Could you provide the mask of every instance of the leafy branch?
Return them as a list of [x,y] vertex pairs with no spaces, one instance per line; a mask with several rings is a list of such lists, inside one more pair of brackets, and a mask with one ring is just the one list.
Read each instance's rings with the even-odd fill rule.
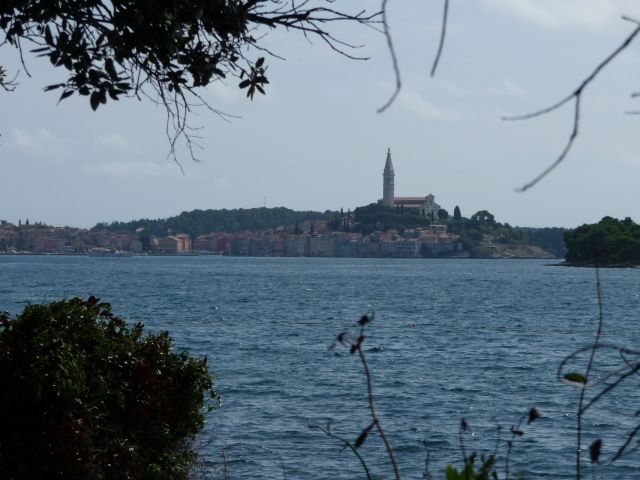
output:
[[[583,430],[583,419],[588,410],[597,404],[608,394],[616,389],[624,382],[640,374],[640,361],[631,361],[629,356],[640,357],[640,351],[610,343],[600,341],[602,334],[604,321],[603,308],[603,297],[600,270],[597,265],[595,269],[598,310],[598,318],[596,334],[592,343],[573,352],[564,358],[558,367],[557,378],[562,381],[580,389],[577,417],[576,460],[576,479],[581,480],[581,450]],[[618,354],[623,364],[622,366],[596,380],[591,379],[596,353],[602,350],[609,350]],[[628,433],[625,440],[611,459],[611,463],[621,458],[627,450],[632,441],[640,431],[640,423]],[[566,371],[569,363],[585,353],[589,354],[587,365],[584,374],[573,371]],[[603,441],[599,437],[589,445],[590,463],[599,463]],[[602,385],[604,386],[587,401],[586,395],[588,391]],[[640,411],[636,411],[634,417],[638,416]]]
[[[68,71],[66,81],[46,86],[44,91],[61,90],[59,101],[76,94],[87,97],[92,110],[123,97],[148,99],[164,108],[167,116],[166,131],[170,145],[169,155],[177,162],[176,143],[183,140],[191,158],[196,161],[197,129],[189,125],[194,108],[205,108],[228,121],[231,116],[212,107],[202,94],[202,88],[215,82],[235,77],[240,80],[239,89],[247,88],[247,97],[252,98],[256,92],[263,94],[268,83],[264,53],[278,57],[261,46],[264,29],[286,29],[300,32],[309,37],[319,38],[333,50],[352,59],[367,59],[351,53],[360,47],[335,36],[330,26],[339,22],[347,22],[375,28],[379,21],[379,12],[369,13],[363,10],[352,13],[334,8],[332,0],[242,0],[230,2],[226,0],[178,0],[174,1],[138,0],[75,2],[59,2],[55,0],[43,0],[38,2],[0,3],[0,47],[8,45],[16,48],[24,66],[23,47],[28,44],[31,53],[48,59],[52,65]],[[0,83],[6,90],[12,84]]]
[[364,460],[357,450],[363,445],[371,432],[375,430],[379,435],[383,443],[396,480],[400,480],[400,476],[398,464],[392,447],[382,425],[376,408],[371,373],[365,354],[362,348],[365,338],[365,326],[374,320],[374,314],[369,315],[364,315],[358,320],[359,330],[358,336],[354,339],[349,339],[347,330],[340,333],[333,343],[329,348],[333,348],[338,344],[348,348],[351,355],[357,354],[365,374],[367,389],[368,410],[372,421],[364,428],[354,442],[352,443],[336,435],[331,431],[330,426],[324,427],[313,425],[309,427],[321,431],[327,435],[340,441],[355,454],[363,467],[368,479],[369,477],[369,471]]

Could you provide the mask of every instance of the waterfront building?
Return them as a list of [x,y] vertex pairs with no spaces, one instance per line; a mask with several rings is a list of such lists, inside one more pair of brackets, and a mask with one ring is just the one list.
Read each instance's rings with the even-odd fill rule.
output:
[[157,238],[157,244],[156,249],[162,252],[167,253],[172,253],[176,254],[183,253],[188,253],[191,249],[191,243],[189,235],[183,234],[178,234],[165,237]]
[[333,238],[328,236],[322,235],[315,235],[308,237],[308,256],[317,257],[329,257],[334,256],[334,242]]
[[303,256],[305,251],[305,241],[304,237],[297,235],[292,236],[288,236],[284,238],[284,256],[293,257]]

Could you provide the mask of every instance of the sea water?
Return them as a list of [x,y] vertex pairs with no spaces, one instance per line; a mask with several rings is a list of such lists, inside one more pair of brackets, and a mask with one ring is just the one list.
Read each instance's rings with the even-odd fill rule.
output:
[[[182,257],[0,256],[0,309],[16,314],[27,304],[93,294],[112,304],[114,313],[131,322],[141,322],[152,331],[169,330],[177,349],[208,358],[222,404],[207,417],[207,426],[197,442],[208,478],[219,478],[226,467],[229,479],[335,479],[364,478],[360,464],[344,445],[308,425],[331,426],[331,432],[352,442],[371,421],[364,370],[358,358],[340,345],[329,348],[344,329],[357,336],[357,320],[364,314],[373,315],[373,322],[366,327],[363,349],[371,372],[377,412],[395,452],[403,478],[443,477],[446,464],[461,465],[464,454],[497,452],[500,477],[504,477],[504,461],[511,428],[534,405],[542,417],[529,426],[524,420],[510,454],[510,472],[529,478],[575,478],[577,389],[558,380],[557,368],[564,357],[593,341],[599,316],[594,269],[547,267],[548,261],[514,260],[465,260]],[[586,414],[584,420],[583,475],[592,477],[587,446],[598,437],[603,439],[603,460],[609,460],[640,421],[634,414],[640,408],[639,377],[635,374]],[[602,269],[603,342],[640,348],[640,269]],[[394,478],[380,438],[372,433],[360,450],[375,478]],[[597,465],[594,472],[601,478],[637,478],[640,462],[635,438],[626,457],[612,464]],[[594,381],[623,364],[618,355],[603,350],[596,353]],[[583,372],[588,358],[582,354],[571,368]],[[589,389],[587,398],[600,390],[604,383]],[[460,420],[468,422],[469,430],[460,433]]]

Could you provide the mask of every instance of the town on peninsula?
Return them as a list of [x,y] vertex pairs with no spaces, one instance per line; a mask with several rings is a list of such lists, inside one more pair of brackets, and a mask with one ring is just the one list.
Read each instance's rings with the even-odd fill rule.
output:
[[563,235],[564,229],[515,227],[497,222],[487,210],[481,210],[466,218],[462,216],[459,207],[455,207],[452,214],[437,204],[433,194],[418,196],[395,196],[395,172],[389,148],[384,165],[382,198],[369,205],[346,211],[299,212],[282,207],[227,210],[196,210],[165,219],[124,222],[100,223],[89,229],[49,226],[38,222],[18,221],[18,226],[0,219],[0,254],[81,254],[99,256],[124,256],[142,254],[187,255],[208,255],[312,257],[379,257],[414,258],[420,257],[489,258],[562,258],[565,252]]

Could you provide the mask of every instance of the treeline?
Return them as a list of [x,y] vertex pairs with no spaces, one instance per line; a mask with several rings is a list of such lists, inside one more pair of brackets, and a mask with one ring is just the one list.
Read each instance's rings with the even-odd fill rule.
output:
[[558,258],[564,258],[566,251],[564,236],[566,229],[557,227],[536,228],[512,226],[510,224],[497,222],[492,214],[485,210],[474,213],[470,218],[462,217],[458,219],[452,218],[441,222],[447,225],[449,232],[459,234],[464,248],[468,251],[473,251],[473,248],[482,242],[489,242],[501,244],[536,246]]
[[586,224],[565,233],[565,240],[567,248],[566,261],[568,265],[586,265],[621,266],[640,265],[640,225],[636,224],[631,218],[627,217],[622,221],[608,216],[595,224]]
[[372,204],[365,206],[355,208],[353,218],[354,224],[340,227],[340,223],[336,215],[329,224],[334,230],[349,230],[358,232],[364,235],[377,231],[397,230],[401,232],[411,228],[427,227],[432,221],[422,216],[407,212],[403,209],[395,209],[384,206],[380,204]]
[[368,234],[376,230],[385,231],[391,229],[397,230],[401,233],[408,229],[417,228],[426,228],[433,223],[446,225],[449,233],[458,234],[465,250],[470,252],[482,242],[490,242],[504,244],[536,246],[548,252],[557,258],[563,258],[566,251],[564,237],[565,229],[556,227],[544,228],[515,227],[505,223],[496,222],[494,215],[486,210],[481,210],[466,218],[462,216],[459,207],[455,207],[453,217],[444,209],[438,210],[438,219],[433,219],[400,209],[389,208],[378,204],[372,204],[367,206],[355,208],[352,225],[347,222],[344,215],[335,214],[330,224],[336,230],[348,230]]
[[292,225],[310,220],[329,220],[334,212],[296,211],[284,207],[266,208],[262,207],[247,209],[195,210],[164,219],[143,219],[126,222],[99,223],[91,230],[108,230],[114,233],[130,233],[143,232],[148,235],[164,236],[170,233],[187,233],[193,238],[203,234],[214,232],[224,232],[231,233],[248,230],[253,231],[272,229],[285,225]]

